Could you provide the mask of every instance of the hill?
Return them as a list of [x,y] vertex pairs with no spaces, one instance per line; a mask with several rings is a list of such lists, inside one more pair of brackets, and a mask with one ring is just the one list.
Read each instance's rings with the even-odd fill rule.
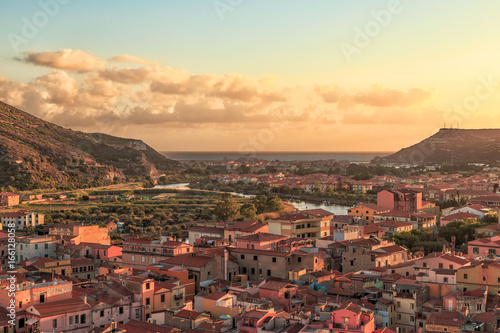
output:
[[0,101],[0,187],[11,186],[21,190],[51,188],[69,189],[74,188],[105,185],[114,182],[123,181],[128,177],[133,178],[149,176],[158,176],[164,173],[169,173],[179,167],[178,162],[168,159],[140,140],[119,138],[99,133],[86,133],[69,129],[47,122],[7,104]]
[[405,148],[391,155],[374,159],[372,162],[379,164],[455,164],[453,165],[472,163],[478,163],[495,164],[500,161],[500,129],[441,129],[440,131],[428,138],[415,145]]

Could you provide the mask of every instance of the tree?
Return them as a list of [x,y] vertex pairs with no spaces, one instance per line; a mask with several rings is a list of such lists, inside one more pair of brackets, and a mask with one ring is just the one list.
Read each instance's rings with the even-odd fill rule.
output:
[[248,203],[250,204],[245,204],[240,207],[240,215],[244,218],[248,219],[249,220],[256,220],[257,218],[257,211],[256,207],[252,204]]
[[268,212],[274,212],[281,213],[282,209],[282,204],[281,199],[277,196],[272,196],[267,198],[267,206]]
[[99,228],[106,228],[106,224],[103,222],[101,222],[98,224]]
[[223,221],[233,221],[239,218],[239,205],[235,202],[233,196],[225,192],[222,197],[222,201],[218,202],[214,210],[214,214],[218,217],[217,218]]

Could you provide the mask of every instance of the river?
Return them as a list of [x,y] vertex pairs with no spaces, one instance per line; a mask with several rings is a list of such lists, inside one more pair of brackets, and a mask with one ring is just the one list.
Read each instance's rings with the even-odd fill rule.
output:
[[[311,209],[323,209],[330,212],[334,213],[336,215],[347,215],[347,210],[352,207],[349,206],[337,205],[319,204],[310,202],[294,200],[282,200],[291,204],[295,207],[300,210]],[[158,189],[171,189],[186,190],[190,189],[189,187],[189,183],[178,183],[180,184],[158,185],[153,188]],[[243,197],[250,198],[255,196],[242,193],[232,192],[228,192],[231,194]]]

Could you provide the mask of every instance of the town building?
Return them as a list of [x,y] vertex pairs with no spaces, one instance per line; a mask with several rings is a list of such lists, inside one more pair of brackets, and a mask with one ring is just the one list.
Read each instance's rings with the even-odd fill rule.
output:
[[123,243],[122,256],[122,260],[123,264],[129,265],[139,269],[144,269],[149,265],[153,265],[159,263],[161,260],[179,255],[193,252],[193,245],[181,242],[169,240],[165,237],[161,237],[160,239],[149,240],[145,239],[129,239]]
[[369,222],[373,223],[374,221],[374,216],[377,214],[385,213],[390,211],[390,209],[377,205],[369,203],[361,203],[361,204],[352,208],[348,209],[348,216],[352,217],[356,217],[364,219]]
[[8,225],[14,225],[16,229],[24,229],[28,227],[36,227],[44,224],[44,214],[25,210],[20,210],[20,211],[9,213],[3,214],[0,219],[2,224],[2,229],[8,229]]
[[8,192],[2,192],[4,193],[0,193],[0,206],[9,207],[11,207],[19,205],[20,201],[20,195],[14,193]]
[[408,189],[391,189],[387,190],[383,190],[377,194],[377,205],[389,210],[401,210],[412,213],[418,211],[422,209],[422,193],[414,190]]
[[313,209],[311,210],[304,210],[292,212],[284,215],[276,219],[268,221],[269,232],[273,234],[282,235],[290,238],[294,237],[301,238],[307,238],[313,240],[330,235],[330,228],[332,219],[335,214],[322,209]]

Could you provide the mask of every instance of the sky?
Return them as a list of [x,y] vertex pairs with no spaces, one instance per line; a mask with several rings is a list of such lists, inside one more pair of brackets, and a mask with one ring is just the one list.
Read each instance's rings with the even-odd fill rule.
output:
[[500,61],[500,45],[498,41],[500,1],[428,0],[351,1],[333,0],[254,0],[88,1],[65,0],[12,1],[0,0],[0,99],[43,119],[71,129],[141,139],[159,151],[395,151],[420,141],[444,127],[489,128],[500,127]]

